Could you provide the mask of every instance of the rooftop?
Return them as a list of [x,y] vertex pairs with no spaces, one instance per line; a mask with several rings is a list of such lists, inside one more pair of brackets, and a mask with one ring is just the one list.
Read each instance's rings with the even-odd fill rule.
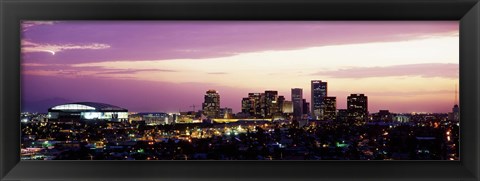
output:
[[51,111],[119,111],[126,112],[129,110],[120,107],[108,104],[103,103],[91,102],[76,102],[74,103],[70,103],[58,105],[53,107],[48,110]]

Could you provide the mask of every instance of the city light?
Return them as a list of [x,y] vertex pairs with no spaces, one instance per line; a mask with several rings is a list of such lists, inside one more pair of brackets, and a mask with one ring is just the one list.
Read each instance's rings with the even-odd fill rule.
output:
[[[459,160],[460,114],[457,91],[458,73],[458,22],[438,21],[428,23],[406,22],[289,22],[188,22],[143,22],[117,21],[97,23],[86,21],[60,21],[44,26],[32,26],[23,30],[22,61],[22,111],[18,120],[21,127],[20,160]],[[52,49],[52,57],[33,51]]]

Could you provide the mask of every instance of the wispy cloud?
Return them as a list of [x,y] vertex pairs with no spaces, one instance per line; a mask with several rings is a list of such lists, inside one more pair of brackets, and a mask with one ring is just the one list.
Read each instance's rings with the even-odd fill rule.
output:
[[22,21],[22,31],[26,31],[30,29],[32,27],[42,25],[51,25],[55,24],[60,21]]
[[326,71],[322,71],[312,74],[315,75],[319,75],[326,76],[334,78],[351,78],[356,79],[376,77],[408,76],[432,77],[451,78],[458,78],[459,74],[459,65],[451,63],[427,63],[423,64],[414,64],[400,65],[377,67],[357,67],[341,69],[337,70]]
[[27,63],[23,63],[22,66],[23,70],[22,70],[24,74],[31,75],[56,76],[75,77],[84,76],[106,77],[115,76],[117,79],[121,76],[130,76],[133,74],[141,72],[178,72],[175,70],[150,68],[152,69],[133,69],[127,68],[129,69],[113,68],[107,68],[100,66],[81,66],[57,64],[47,64]]
[[98,43],[84,44],[77,44],[79,45],[71,44],[40,44],[27,41],[23,40],[25,41],[22,41],[22,51],[23,53],[42,52],[50,53],[54,55],[59,52],[67,50],[83,50],[87,49],[92,50],[97,50],[110,48],[110,45]]

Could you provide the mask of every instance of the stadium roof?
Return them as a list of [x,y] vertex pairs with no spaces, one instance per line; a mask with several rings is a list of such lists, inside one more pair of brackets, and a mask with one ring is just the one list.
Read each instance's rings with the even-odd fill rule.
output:
[[127,112],[129,110],[120,107],[108,104],[103,103],[91,102],[77,102],[73,103],[70,103],[58,105],[53,107],[48,110],[51,111],[69,111],[74,112],[79,111],[77,112],[86,111],[99,111],[103,112],[110,111]]

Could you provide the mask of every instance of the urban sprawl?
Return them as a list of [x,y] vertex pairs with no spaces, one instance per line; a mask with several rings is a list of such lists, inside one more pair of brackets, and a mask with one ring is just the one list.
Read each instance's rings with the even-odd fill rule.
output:
[[303,88],[292,88],[290,101],[273,90],[269,90],[259,93],[250,93],[241,100],[241,111],[235,114],[231,108],[221,107],[220,94],[214,90],[207,90],[200,111],[195,105],[191,106],[192,110],[178,113],[150,112],[130,112],[126,109],[104,103],[86,102],[67,103],[51,107],[47,113],[21,113],[21,159],[26,160],[459,160],[459,107],[456,103],[450,113],[392,113],[388,109],[369,114],[367,94],[353,94],[347,96],[347,109],[337,109],[336,98],[327,95],[327,81],[311,80],[311,103],[303,99]]

